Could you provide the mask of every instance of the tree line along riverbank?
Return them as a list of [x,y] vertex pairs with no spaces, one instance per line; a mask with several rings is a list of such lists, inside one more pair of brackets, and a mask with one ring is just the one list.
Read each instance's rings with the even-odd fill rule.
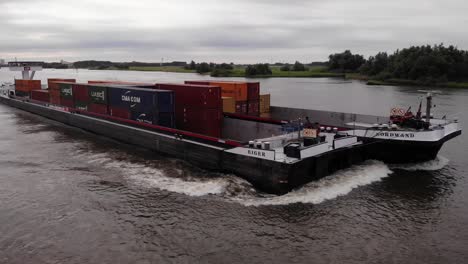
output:
[[[460,88],[468,88],[468,52],[452,46],[445,47],[443,44],[432,46],[416,46],[396,51],[392,54],[382,52],[370,57],[366,61],[361,55],[354,55],[349,51],[339,54],[330,55],[329,69],[348,72],[347,76],[348,78],[364,80],[370,85],[405,85],[430,86]],[[359,61],[359,63],[345,65],[342,61],[354,62]]]
[[[392,54],[381,52],[366,59],[363,55],[355,54],[348,50],[343,52],[329,55],[328,61],[305,64],[297,61],[293,64],[283,63],[268,64],[263,63],[248,65],[237,65],[233,63],[181,62],[157,63],[129,62],[119,63],[107,61],[81,61],[73,63],[70,67],[100,70],[121,70],[196,73],[218,77],[251,77],[255,78],[286,77],[310,78],[319,77],[336,77],[366,81],[370,85],[406,85],[429,86],[461,88],[468,88],[468,51],[461,50],[453,46],[445,46],[441,44],[432,46],[414,46],[396,51]],[[46,63],[45,67],[59,68],[57,63]]]

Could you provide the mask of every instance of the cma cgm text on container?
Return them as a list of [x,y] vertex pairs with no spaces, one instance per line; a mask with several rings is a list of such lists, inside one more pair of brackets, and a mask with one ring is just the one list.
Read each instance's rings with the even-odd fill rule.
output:
[[111,115],[119,117],[127,117],[133,120],[168,127],[175,127],[175,99],[174,92],[166,90],[152,89],[148,89],[136,87],[127,87],[118,86],[114,87],[108,87],[108,98]]

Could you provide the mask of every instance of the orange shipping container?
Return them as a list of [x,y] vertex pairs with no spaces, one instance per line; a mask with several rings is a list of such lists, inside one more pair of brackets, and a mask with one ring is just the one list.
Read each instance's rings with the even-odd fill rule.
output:
[[263,94],[265,95],[260,95],[260,114],[267,113],[271,112],[270,111],[271,99],[271,95],[269,94]]
[[234,98],[230,97],[222,97],[223,103],[223,112],[228,113],[235,113],[236,111],[236,102]]
[[248,92],[247,83],[239,82],[210,82],[210,85],[216,86],[220,86],[222,91],[222,96],[225,97],[231,97],[235,99],[237,101],[247,101],[248,97]]
[[41,90],[41,81],[39,80],[28,80],[16,79],[15,82],[15,90],[25,92],[29,92],[33,90]]

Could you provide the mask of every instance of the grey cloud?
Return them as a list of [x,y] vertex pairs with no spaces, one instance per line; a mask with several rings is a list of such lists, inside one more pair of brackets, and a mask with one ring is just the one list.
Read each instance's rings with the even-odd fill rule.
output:
[[[154,23],[139,26],[129,23],[138,20],[138,14],[131,14],[124,17],[107,15],[105,19],[95,18],[84,27],[80,20],[71,20],[64,24],[45,16],[42,23],[19,23],[12,9],[0,8],[5,11],[0,17],[0,33],[2,37],[0,44],[0,58],[23,55],[28,57],[23,59],[71,60],[88,59],[107,59],[119,61],[138,60],[157,61],[163,58],[182,60],[227,61],[241,62],[302,61],[325,60],[328,54],[348,49],[367,55],[371,55],[379,51],[390,51],[410,45],[443,43],[456,45],[461,48],[468,48],[468,40],[464,37],[463,26],[468,21],[458,10],[468,7],[466,3],[455,0],[445,1],[453,4],[451,8],[430,13],[426,9],[419,13],[414,13],[418,6],[406,4],[409,11],[395,3],[391,9],[375,10],[366,10],[370,1],[356,2],[352,3],[353,7],[346,11],[349,4],[347,0],[315,1],[295,0],[291,1],[241,0],[230,4],[237,8],[235,12],[223,7],[222,3],[218,4],[212,3],[221,12],[219,16],[211,13],[202,8],[199,15],[183,20],[192,10],[185,10],[175,17],[184,23],[174,24],[167,22],[162,26],[158,26],[161,22],[155,13]],[[20,0],[39,9],[43,1],[35,0]],[[4,7],[20,1],[2,0],[0,7]],[[424,4],[437,6],[436,0],[427,0]],[[195,25],[188,21],[203,22]],[[386,9],[390,5],[381,5]],[[59,5],[56,12],[60,12]],[[440,23],[433,22],[440,19]],[[403,7],[405,2],[401,1]]]

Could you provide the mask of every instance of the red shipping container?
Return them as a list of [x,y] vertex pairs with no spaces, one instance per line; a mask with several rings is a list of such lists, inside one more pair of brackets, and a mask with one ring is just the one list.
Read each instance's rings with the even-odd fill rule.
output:
[[247,102],[245,101],[237,101],[236,104],[236,113],[241,114],[247,114],[248,110]]
[[99,104],[90,103],[88,106],[88,111],[91,112],[95,113],[100,114],[108,115],[109,113],[107,105]]
[[50,98],[50,104],[59,105],[60,105],[60,98],[54,97],[55,98],[51,97]]
[[86,85],[79,84],[75,84],[72,86],[73,92],[73,96],[75,101],[88,102],[89,102],[88,86]]
[[132,82],[120,81],[113,81],[95,80],[90,80],[89,79],[88,84],[106,84],[123,85],[127,86],[135,85],[150,86],[155,84],[149,83]]
[[56,105],[60,105],[60,98],[58,97],[54,97],[50,96],[49,103],[50,101],[50,104]]
[[186,84],[199,85],[203,85],[207,86],[211,84],[210,83],[209,81],[187,81],[183,82]]
[[46,90],[34,90],[32,91],[31,92],[31,99],[43,102],[49,102],[49,92]]
[[248,88],[247,94],[248,92],[248,99],[246,100],[250,101],[259,100],[260,96],[260,83],[258,82],[248,82],[247,85],[247,90]]
[[76,83],[76,80],[74,79],[65,79],[51,78],[49,79],[48,80],[48,86],[49,90],[59,90],[59,86],[58,86],[57,82],[65,82]]
[[259,100],[256,100],[252,101],[248,101],[247,106],[247,114],[250,115],[255,116],[259,116],[259,109],[260,105]]
[[49,90],[50,103],[52,104],[59,105],[60,105],[60,91],[58,90]]
[[67,99],[61,98],[60,101],[60,105],[63,106],[71,108],[74,108],[74,103],[73,99]]
[[109,107],[109,114],[112,116],[126,119],[130,119],[131,118],[131,114],[129,110],[130,109],[114,107]]
[[162,90],[170,90],[175,92],[175,98],[176,112],[182,107],[192,107],[215,108],[222,108],[221,88],[216,86],[197,85],[181,84],[157,84],[155,87]]
[[220,138],[221,136],[223,115],[221,109],[202,109],[186,108],[184,112],[177,114],[176,125],[177,129],[188,131],[205,135]]
[[51,96],[55,96],[60,97],[60,90],[48,90],[50,95]]
[[[245,82],[247,86],[247,99],[248,101],[259,100],[260,96],[260,82]],[[212,85],[213,82],[226,83],[242,83],[244,82],[225,81],[218,81],[212,80],[214,81],[185,81],[186,84],[207,85]],[[226,94],[223,96],[228,97],[233,97],[233,96]]]
[[41,81],[39,80],[31,80],[15,79],[15,90],[17,91],[26,92],[28,93],[33,90],[41,90]]

